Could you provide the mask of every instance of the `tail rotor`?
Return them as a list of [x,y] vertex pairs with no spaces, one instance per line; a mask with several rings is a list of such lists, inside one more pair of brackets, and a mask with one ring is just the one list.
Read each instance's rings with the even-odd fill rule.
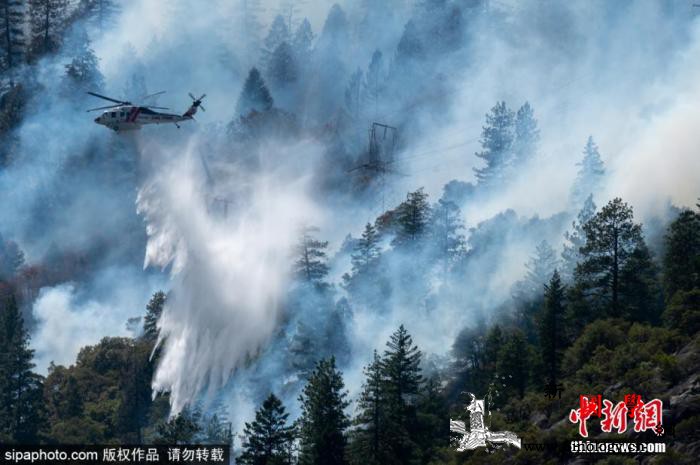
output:
[[199,98],[195,98],[195,97],[190,91],[188,94],[192,100],[192,103],[188,110],[185,112],[184,117],[193,118],[194,115],[200,107],[202,111],[206,111],[204,107],[201,104],[202,99],[207,96],[203,93]]

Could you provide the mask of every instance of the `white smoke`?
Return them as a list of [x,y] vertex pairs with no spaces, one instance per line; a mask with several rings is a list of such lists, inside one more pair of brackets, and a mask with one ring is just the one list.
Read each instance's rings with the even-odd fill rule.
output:
[[[194,137],[185,151],[168,151],[171,162],[156,173],[138,193],[138,209],[147,222],[148,241],[145,266],[170,267],[172,286],[159,326],[164,351],[153,382],[155,391],[170,391],[173,414],[177,412],[204,390],[212,393],[229,379],[233,371],[255,355],[272,334],[280,316],[279,301],[284,290],[291,264],[290,259],[299,226],[305,222],[318,222],[319,216],[307,193],[309,176],[306,171],[290,168],[298,162],[299,153],[309,153],[310,147],[294,147],[282,158],[292,161],[286,165],[268,166],[259,173],[231,172],[227,201],[231,202],[226,217],[211,211],[212,200],[203,187],[202,165],[196,148],[199,141]],[[276,156],[282,148],[270,148],[265,152]]]
[[[153,287],[150,283],[142,283],[130,282],[129,276],[133,271],[116,271],[106,271],[103,277],[107,280],[117,280],[124,285],[101,298],[91,295],[86,296],[77,284],[68,283],[52,287],[42,288],[33,306],[33,312],[37,325],[32,335],[32,346],[35,350],[35,362],[39,371],[44,374],[51,363],[68,366],[74,363],[81,348],[98,343],[103,337],[126,336],[135,335],[125,326],[128,318],[140,315],[142,303]],[[89,294],[101,294],[92,289]]]

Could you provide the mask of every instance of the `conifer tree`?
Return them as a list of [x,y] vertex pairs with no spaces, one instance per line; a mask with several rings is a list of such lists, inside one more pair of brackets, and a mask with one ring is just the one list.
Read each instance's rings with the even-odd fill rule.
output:
[[298,75],[297,63],[291,48],[288,42],[284,41],[279,44],[274,50],[271,55],[268,64],[267,74],[271,86],[275,89],[284,90],[297,81]]
[[346,68],[349,43],[349,26],[346,14],[338,4],[334,4],[329,11],[320,35],[315,45],[313,53],[313,67],[314,73],[311,80],[315,95],[322,95],[323,98],[307,99],[308,116],[316,120],[325,122],[336,115],[338,110],[343,107],[343,93],[348,73]]
[[239,96],[236,106],[237,115],[246,116],[252,111],[259,112],[264,112],[270,110],[273,105],[273,99],[260,73],[254,66],[250,71]]
[[392,463],[408,464],[417,451],[416,428],[416,406],[421,386],[423,381],[420,366],[422,354],[414,344],[412,338],[402,324],[391,336],[386,349],[382,358],[382,369],[385,381],[386,404],[388,423],[387,451],[392,459]]
[[301,281],[309,283],[320,283],[327,274],[328,270],[327,259],[325,250],[328,245],[328,241],[321,241],[314,238],[313,235],[319,228],[307,226],[302,229],[300,239],[296,247],[296,254],[297,258],[294,265],[294,275]]
[[9,240],[5,240],[0,233],[0,281],[11,279],[24,263],[24,254],[15,241]]
[[344,411],[349,404],[341,373],[336,369],[335,357],[319,361],[311,375],[299,399],[302,411],[299,421],[300,444],[299,465],[346,465],[346,441],[345,431],[349,424],[349,420]]
[[365,227],[360,239],[356,241],[351,259],[353,274],[357,274],[366,270],[376,262],[380,255],[379,244],[379,236],[377,230],[372,224],[368,222]]
[[402,35],[397,46],[395,63],[399,71],[404,71],[413,65],[425,55],[424,47],[419,35],[419,33],[414,21],[410,20],[406,24]]
[[31,40],[30,49],[33,57],[38,57],[45,54],[57,51],[61,43],[63,30],[67,12],[68,0],[29,0],[30,11]]
[[543,287],[551,278],[558,265],[558,260],[555,251],[547,241],[543,239],[536,247],[535,254],[526,265],[527,272],[526,279],[531,287],[532,291],[536,294],[541,293]]
[[498,354],[498,373],[502,375],[507,382],[507,387],[513,390],[517,394],[519,398],[523,398],[529,379],[530,350],[526,341],[525,336],[521,331],[517,330],[507,337]]
[[427,200],[428,196],[421,187],[416,191],[409,193],[406,200],[397,208],[396,215],[396,225],[397,227],[396,236],[392,242],[393,246],[415,246],[418,241],[424,236],[427,231],[427,227],[430,216],[430,207]]
[[29,348],[29,336],[13,296],[3,302],[3,307],[0,313],[0,438],[11,443],[33,443],[37,441],[37,435],[41,425],[41,414],[43,381],[42,377],[32,371],[35,366],[33,362],[34,351]]
[[447,272],[450,265],[455,262],[460,255],[464,252],[466,245],[465,237],[462,232],[465,228],[461,216],[460,208],[453,202],[448,200],[440,199],[432,211],[432,215],[430,224],[433,241],[437,254],[437,258],[443,262],[443,273]]
[[383,56],[380,50],[375,50],[370,60],[363,84],[363,95],[367,100],[374,114],[378,111],[378,105],[385,86],[385,74]]
[[147,312],[144,319],[143,332],[145,338],[151,341],[155,341],[158,337],[159,331],[157,327],[157,323],[162,313],[166,299],[166,294],[162,291],[158,291],[154,293],[146,307]]
[[564,346],[563,328],[564,304],[564,299],[565,289],[561,281],[559,273],[555,270],[548,285],[545,286],[545,291],[543,311],[539,323],[539,337],[541,352],[547,378],[551,382],[555,383],[558,378],[561,353]]
[[237,29],[240,34],[239,39],[241,39],[244,56],[244,61],[245,65],[250,65],[256,63],[261,50],[261,42],[259,32],[262,28],[259,17],[264,10],[261,4],[260,0],[242,0],[239,4],[239,12]]
[[175,416],[167,420],[160,423],[156,426],[156,435],[154,443],[159,444],[191,444],[195,442],[201,430],[200,422],[202,414],[199,408],[194,408],[186,407]]
[[486,167],[474,169],[478,184],[489,187],[494,187],[504,182],[508,166],[512,159],[512,149],[514,138],[514,113],[507,107],[505,102],[498,102],[486,116],[486,124],[483,128],[481,139],[482,151],[475,155],[485,161]]
[[642,235],[641,226],[633,222],[633,209],[619,198],[615,198],[606,205],[589,221],[584,226],[586,240],[585,244],[580,250],[582,258],[575,270],[576,285],[581,287],[593,310],[608,316],[618,317],[623,316],[625,306],[633,302],[624,302],[626,295],[621,291],[633,283],[629,280],[635,273],[640,276],[646,276],[652,271],[648,269],[651,265]]
[[482,363],[484,371],[489,372],[495,372],[498,368],[498,356],[501,349],[506,340],[506,337],[501,329],[500,325],[496,324],[489,330],[483,343],[483,359]]
[[246,465],[292,465],[291,451],[294,439],[293,427],[287,425],[288,415],[280,399],[271,393],[265,400],[260,409],[256,412],[254,422],[244,424],[244,438],[242,446],[243,451],[237,462]]
[[581,259],[580,249],[585,245],[585,233],[583,227],[596,213],[596,206],[593,200],[593,196],[591,193],[587,198],[578,214],[576,220],[572,221],[571,230],[565,233],[563,248],[561,255],[562,263],[562,278],[564,282],[572,282],[576,266]]
[[25,31],[26,18],[24,0],[3,0],[0,4],[0,48],[2,51],[0,58],[0,70],[10,69],[21,64],[25,53],[26,44]]
[[525,265],[526,269],[525,279],[517,282],[513,287],[512,293],[514,301],[517,320],[519,326],[524,332],[529,342],[534,342],[538,336],[536,316],[541,307],[542,294],[544,287],[549,281],[558,264],[556,253],[547,241],[543,240],[536,246],[535,253]]
[[99,69],[98,64],[99,60],[90,46],[90,41],[85,30],[76,32],[76,37],[68,44],[68,48],[73,57],[70,63],[65,66],[66,72],[65,72],[67,88],[68,92],[76,92],[93,90],[102,88],[104,84],[104,79]]
[[[290,32],[288,28],[287,23],[281,15],[277,15],[274,19],[271,25],[267,36],[263,41],[262,61],[264,65],[268,64],[273,54],[279,45],[290,40]],[[266,66],[263,67],[264,70]]]
[[658,270],[648,247],[643,241],[633,250],[628,259],[620,269],[620,296],[622,311],[629,319],[657,324],[662,311],[663,303],[658,275]]
[[439,455],[440,451],[449,446],[450,435],[449,423],[444,420],[449,417],[449,414],[446,402],[440,388],[440,384],[439,380],[436,376],[432,376],[426,382],[424,387],[421,391],[417,407],[417,421],[418,425],[417,434],[417,440],[420,451],[420,461],[425,464],[432,463]]
[[120,7],[115,0],[80,0],[76,8],[77,12],[76,13],[87,20],[102,33],[110,26],[114,23],[114,19],[120,10]]
[[580,167],[571,192],[571,199],[574,206],[582,205],[585,200],[590,195],[599,191],[605,172],[605,167],[600,155],[598,147],[590,135],[583,152],[583,159],[576,165]]
[[694,289],[700,289],[700,214],[686,208],[678,216],[669,226],[665,238],[665,253],[663,261],[665,299],[670,300],[679,291],[688,292]]
[[384,389],[384,380],[381,360],[375,349],[372,362],[364,369],[365,379],[358,403],[358,413],[353,422],[355,426],[351,440],[350,449],[351,463],[359,465],[382,465],[390,460],[386,455],[387,447],[386,443],[387,426],[386,401]]
[[518,109],[515,116],[514,127],[513,158],[512,169],[516,170],[531,159],[536,153],[539,140],[539,131],[537,121],[534,117],[534,112],[528,101]]
[[297,28],[292,39],[292,45],[297,61],[301,67],[306,67],[309,61],[313,45],[314,35],[310,23],[305,17]]
[[358,68],[351,76],[345,91],[345,107],[351,116],[356,119],[359,117],[360,113],[361,103],[363,75],[362,70]]

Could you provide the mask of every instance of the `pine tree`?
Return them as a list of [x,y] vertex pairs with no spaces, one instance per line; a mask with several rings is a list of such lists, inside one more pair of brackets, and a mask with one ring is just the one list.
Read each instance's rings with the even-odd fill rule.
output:
[[562,261],[562,277],[565,282],[572,282],[576,266],[581,259],[580,249],[584,246],[586,241],[585,234],[583,227],[596,213],[596,207],[591,193],[587,198],[577,216],[576,220],[572,222],[571,230],[566,232],[564,236],[565,241],[561,255]]
[[41,423],[41,415],[43,378],[31,371],[35,366],[33,362],[34,351],[29,348],[29,336],[13,296],[4,302],[4,307],[0,313],[0,437],[11,443],[35,443]]
[[521,331],[516,330],[506,338],[505,342],[501,347],[498,354],[498,373],[502,375],[507,383],[507,388],[514,390],[521,399],[525,392],[529,379],[530,351],[524,335]]
[[428,222],[430,217],[430,207],[427,200],[428,196],[421,187],[416,191],[409,193],[406,200],[396,209],[396,224],[397,228],[396,235],[391,245],[402,247],[409,246],[415,246],[420,239],[424,236],[427,231]]
[[64,24],[67,14],[68,0],[29,0],[30,11],[31,38],[30,49],[33,57],[37,57],[57,51],[61,43]]
[[665,239],[665,253],[663,262],[665,296],[667,300],[671,300],[678,291],[689,292],[695,289],[700,289],[700,213],[687,209],[682,211],[674,221],[669,225]]
[[308,116],[319,122],[326,122],[330,119],[336,117],[338,111],[343,105],[343,94],[348,72],[346,67],[350,44],[349,24],[345,12],[338,4],[334,4],[329,11],[320,35],[315,45],[313,55],[313,74],[310,84],[314,90],[314,95],[322,95],[324,98],[317,98],[307,99]]
[[416,406],[422,382],[420,363],[423,356],[402,324],[391,336],[382,359],[382,370],[384,377],[388,426],[387,451],[393,459],[390,463],[409,464],[411,459],[417,452],[416,427]]
[[295,18],[300,12],[303,5],[307,3],[307,0],[283,0],[280,2],[279,13],[284,19],[287,25],[288,30],[291,31],[297,25],[302,22]]
[[205,416],[202,422],[200,435],[202,444],[213,444],[220,445],[225,444],[230,446],[233,442],[233,434],[231,428],[231,422],[227,421],[225,416],[221,416],[217,413]]
[[243,46],[244,58],[244,62],[246,66],[253,64],[257,61],[258,56],[260,52],[260,42],[259,32],[262,28],[260,23],[259,16],[264,10],[260,3],[260,0],[241,0],[239,7],[238,27],[237,30],[240,33],[239,38]]
[[371,58],[371,60],[367,70],[363,84],[363,95],[368,101],[375,113],[378,111],[379,102],[385,87],[385,73],[383,57],[382,53],[376,49]]
[[539,323],[540,348],[547,378],[551,382],[555,383],[558,379],[559,369],[559,365],[561,358],[561,353],[564,346],[564,329],[563,325],[564,311],[564,301],[565,289],[561,281],[559,273],[555,270],[548,285],[546,285],[545,290],[543,311]]
[[[630,302],[624,302],[625,295],[620,292],[628,284],[622,281],[629,278],[631,273],[637,273],[641,276],[648,273],[650,264],[648,260],[633,259],[647,253],[642,235],[641,226],[633,222],[633,210],[618,197],[604,207],[583,227],[587,242],[580,250],[582,258],[575,270],[576,285],[580,286],[594,311],[615,317],[623,316],[624,308]],[[629,270],[628,265],[635,268]],[[635,315],[625,315],[631,317]]]
[[133,73],[125,86],[123,91],[124,99],[128,101],[139,101],[145,97],[148,93],[145,79],[143,75],[139,73]]
[[24,263],[24,254],[15,241],[9,240],[5,240],[0,233],[0,281],[11,279]]
[[159,330],[157,326],[157,323],[162,313],[166,299],[166,294],[162,291],[158,291],[154,293],[146,307],[147,312],[144,319],[143,332],[144,336],[147,340],[154,341],[158,338]]
[[555,251],[547,241],[543,239],[536,247],[535,254],[526,265],[527,272],[526,278],[535,294],[539,294],[542,290],[544,285],[548,282],[558,265],[558,260]]
[[313,45],[314,35],[308,19],[304,18],[304,19],[297,28],[292,39],[292,45],[297,61],[301,67],[306,67],[309,61]]
[[387,452],[386,437],[387,432],[386,403],[381,359],[375,349],[372,361],[364,370],[365,379],[358,403],[358,413],[353,422],[355,426],[351,440],[350,449],[351,463],[359,465],[383,465],[391,460],[386,456]]
[[512,159],[512,149],[514,138],[514,115],[504,102],[498,102],[486,116],[486,124],[483,128],[481,139],[482,151],[475,154],[487,164],[484,168],[474,168],[478,184],[489,187],[494,187],[504,182],[508,166]]
[[312,234],[318,231],[318,228],[307,226],[302,229],[300,239],[296,247],[296,251],[297,259],[294,265],[294,273],[297,278],[303,282],[319,284],[328,273],[327,259],[325,250],[328,245],[328,241],[320,241],[314,238]]
[[449,414],[446,402],[440,388],[440,380],[436,377],[432,376],[427,381],[421,392],[417,408],[417,421],[418,425],[417,436],[417,440],[420,452],[420,462],[425,464],[434,463],[435,459],[439,457],[440,451],[449,446],[450,436],[449,423],[444,420],[449,418]]
[[265,83],[257,68],[253,67],[249,73],[239,97],[236,106],[236,114],[243,116],[247,116],[251,111],[260,112],[264,112],[270,110],[273,105],[273,100]]
[[243,452],[236,462],[246,465],[292,465],[291,452],[294,439],[294,432],[293,427],[287,426],[288,414],[279,398],[271,393],[265,400],[260,409],[256,412],[254,421],[250,423],[245,423],[244,438],[242,445]]
[[526,270],[525,279],[516,283],[514,287],[513,296],[517,302],[527,303],[541,296],[544,286],[551,278],[552,274],[558,266],[558,260],[555,251],[547,241],[543,240],[536,246],[534,254],[525,265]]
[[99,60],[90,46],[90,41],[85,30],[76,32],[76,36],[67,46],[69,52],[73,57],[70,63],[65,65],[67,90],[73,93],[83,91],[88,91],[102,88],[104,84],[104,80],[98,65]]
[[160,423],[156,426],[156,436],[154,440],[154,444],[166,444],[170,445],[177,444],[191,444],[195,442],[201,430],[200,422],[202,415],[201,411],[197,408],[185,407],[182,411],[168,420]]
[[524,279],[516,283],[513,287],[512,294],[515,306],[515,310],[518,326],[525,334],[529,342],[534,343],[538,336],[536,317],[541,307],[542,296],[544,287],[549,281],[558,264],[556,253],[547,241],[542,240],[536,247],[535,253],[525,265],[527,271]]
[[515,117],[514,128],[513,156],[512,169],[516,170],[520,168],[531,159],[536,153],[539,140],[539,131],[537,121],[534,117],[534,112],[528,101],[518,109]]
[[658,270],[648,247],[643,241],[634,249],[620,270],[620,297],[623,313],[633,320],[649,322],[653,324],[658,324],[662,310],[663,302],[658,276]]
[[120,6],[113,0],[80,0],[76,8],[76,13],[81,17],[86,19],[102,34],[105,29],[114,24],[114,19],[120,11]]
[[597,146],[590,135],[583,152],[583,159],[576,165],[580,167],[572,189],[571,200],[574,206],[578,206],[582,204],[588,196],[599,191],[605,174],[605,168]]
[[23,60],[26,45],[25,40],[25,25],[26,21],[24,0],[2,0],[0,3],[0,47],[2,50],[2,55],[0,58],[0,70],[10,69],[19,65]]
[[346,465],[346,441],[345,431],[349,424],[349,420],[344,411],[349,404],[341,373],[336,368],[335,357],[320,361],[311,375],[299,398],[302,412],[299,421],[300,444],[299,465]]
[[[404,27],[404,30],[397,46],[395,64],[398,68],[398,72],[404,71],[417,63],[425,54],[424,47],[419,35],[419,33],[414,21],[409,20]],[[395,70],[394,74],[398,74]]]
[[284,41],[279,44],[274,50],[271,55],[268,64],[267,75],[270,83],[274,89],[284,90],[297,81],[298,77],[298,71],[295,57],[288,42]]
[[380,256],[379,241],[379,236],[377,230],[371,223],[367,223],[361,237],[355,244],[351,260],[353,274],[355,274],[363,272],[373,265]]
[[432,217],[430,222],[431,230],[431,234],[437,254],[437,258],[443,262],[443,273],[447,273],[450,265],[455,262],[464,251],[466,244],[465,238],[462,232],[465,228],[461,216],[460,208],[453,202],[448,200],[440,199],[437,206],[432,211]]
[[363,74],[362,70],[358,68],[351,76],[345,91],[345,106],[349,114],[355,119],[359,118],[360,114],[362,90]]
[[262,61],[265,70],[273,54],[279,45],[290,40],[290,32],[284,17],[277,15],[274,19],[270,27],[267,37],[263,40]]

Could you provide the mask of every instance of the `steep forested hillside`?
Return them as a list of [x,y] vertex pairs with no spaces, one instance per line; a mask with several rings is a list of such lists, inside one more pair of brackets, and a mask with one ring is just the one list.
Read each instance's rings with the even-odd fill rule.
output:
[[[308,1],[176,1],[165,4],[103,0],[0,0],[0,444],[230,444],[237,464],[365,464],[693,463],[700,452],[698,378],[700,359],[700,206],[697,122],[699,26],[692,5],[650,2],[502,2],[474,0]],[[623,436],[603,431],[594,415],[589,423],[590,440],[665,441],[666,454],[572,454],[569,443],[582,438],[570,415],[585,394],[619,402],[631,394],[663,401],[663,435],[629,429]],[[98,106],[90,91],[138,104],[187,108],[187,93],[207,94],[196,120],[118,132],[95,124],[87,110]],[[486,401],[485,423],[491,431],[511,431],[522,439],[523,448],[490,446],[459,452],[450,419],[476,424],[466,409],[472,395]]]

